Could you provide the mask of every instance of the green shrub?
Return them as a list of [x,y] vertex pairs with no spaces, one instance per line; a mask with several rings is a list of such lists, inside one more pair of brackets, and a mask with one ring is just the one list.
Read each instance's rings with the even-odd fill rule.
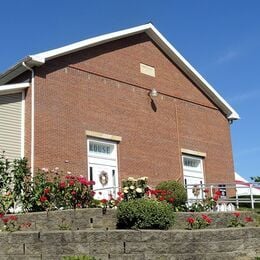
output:
[[183,205],[186,203],[187,197],[187,193],[184,187],[184,185],[179,182],[175,181],[166,181],[162,182],[156,186],[156,190],[162,190],[167,191],[172,195],[169,195],[174,197],[174,207],[178,207]]
[[124,201],[119,204],[117,215],[117,224],[118,228],[127,229],[137,228],[142,229],[167,229],[174,224],[174,212],[172,206],[164,202],[159,202],[155,200],[141,198],[143,199],[138,199],[134,200]]

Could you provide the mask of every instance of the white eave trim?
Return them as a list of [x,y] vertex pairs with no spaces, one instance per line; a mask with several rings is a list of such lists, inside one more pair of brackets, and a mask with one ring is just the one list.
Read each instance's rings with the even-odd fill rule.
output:
[[106,34],[88,39],[71,44],[58,48],[48,51],[33,55],[29,56],[34,60],[43,61],[52,59],[61,56],[75,52],[87,48],[94,47],[94,46],[103,44],[109,42],[113,40],[114,41],[122,38],[127,37],[144,32],[150,28],[151,28],[152,25],[153,29],[155,27],[151,24],[147,24],[139,26],[128,29],[122,30],[115,32]]
[[30,83],[28,82],[24,83],[20,83],[12,84],[0,85],[0,95],[15,93],[20,92],[26,88],[30,87]]
[[[138,34],[144,32],[148,34],[151,38],[173,62],[203,91],[219,108],[226,116],[228,119],[233,120],[239,119],[239,115],[225,100],[194,68],[168,41],[151,23],[143,25],[99,36],[78,42],[59,48],[29,56],[25,59],[27,65],[31,67],[36,66],[40,66],[49,60],[68,54],[99,45],[116,40]],[[3,84],[25,71],[25,69],[20,62],[0,76],[0,84]]]

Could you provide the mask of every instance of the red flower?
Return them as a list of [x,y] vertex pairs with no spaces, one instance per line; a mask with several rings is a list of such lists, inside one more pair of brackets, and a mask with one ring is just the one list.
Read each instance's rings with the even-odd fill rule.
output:
[[167,200],[171,203],[175,202],[174,201],[174,198],[170,198]]
[[221,194],[222,194],[220,190],[217,190],[215,193],[215,195],[221,196]]
[[122,196],[123,194],[123,193],[119,191],[120,192],[117,192],[118,197],[119,196]]
[[72,195],[76,195],[76,191],[74,190],[72,190],[71,193]]
[[44,194],[48,194],[50,192],[50,188],[45,188],[44,190]]
[[204,191],[204,193],[209,193],[209,189],[207,188],[205,188]]
[[88,180],[84,177],[79,177],[78,180],[81,184],[86,186],[91,185],[90,181],[86,181]]
[[4,214],[2,213],[0,213],[0,218],[1,220],[4,216]]
[[233,215],[238,218],[240,216],[240,212],[234,212]]
[[60,182],[59,185],[60,188],[63,189],[66,187],[66,183],[64,182]]
[[25,228],[29,228],[31,225],[31,223],[30,222],[26,222],[22,224],[21,223],[21,227]]
[[160,201],[164,201],[165,199],[165,197],[161,196],[159,198]]
[[245,219],[245,222],[253,222],[253,221],[252,217],[245,217],[244,221]]
[[90,186],[95,185],[95,181],[88,181],[88,185]]
[[69,186],[73,186],[75,183],[75,181],[71,179],[69,182]]
[[16,221],[17,221],[17,216],[11,215],[10,217],[9,215],[9,220]]
[[9,220],[9,218],[8,217],[4,217],[3,219],[2,217],[2,221],[5,223],[3,224],[7,224]]
[[108,202],[107,199],[103,199],[100,201],[102,204],[106,204]]
[[40,202],[44,203],[45,202],[48,200],[47,197],[43,196],[40,197]]
[[91,191],[90,194],[92,197],[96,194],[95,191]]
[[79,203],[77,203],[76,207],[81,208],[82,205]]
[[209,225],[212,221],[212,219],[206,215],[204,214],[202,214],[202,217]]
[[189,224],[193,224],[195,221],[195,219],[193,217],[189,217],[188,219],[187,217],[187,221]]
[[219,197],[216,193],[213,197],[214,202],[215,201],[218,201]]

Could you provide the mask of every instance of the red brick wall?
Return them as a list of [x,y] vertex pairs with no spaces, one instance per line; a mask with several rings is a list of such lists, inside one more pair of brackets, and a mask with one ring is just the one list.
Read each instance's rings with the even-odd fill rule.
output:
[[[207,154],[205,161],[205,179],[209,182],[229,181],[233,179],[233,164],[230,138],[229,125],[226,119],[213,103],[206,98],[201,92],[156,46],[145,34],[132,37],[58,58],[36,69],[35,144],[35,167],[58,167],[84,176],[87,172],[87,151],[85,131],[89,130],[121,136],[122,140],[119,145],[119,171],[121,179],[127,176],[148,176],[152,185],[162,180],[182,178],[181,153],[181,148],[199,151]],[[155,67],[156,77],[154,78],[140,73],[140,62]],[[157,113],[152,110],[148,90],[155,87],[160,94],[156,99]]]

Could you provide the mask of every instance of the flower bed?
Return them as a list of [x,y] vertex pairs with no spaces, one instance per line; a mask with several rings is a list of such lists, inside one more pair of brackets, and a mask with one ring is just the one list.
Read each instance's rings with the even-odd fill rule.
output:
[[[149,188],[146,176],[136,179],[130,177],[123,182],[122,193],[118,192],[116,199],[111,196],[99,200],[95,199],[95,192],[91,189],[95,182],[87,180],[84,176],[76,176],[68,172],[64,174],[57,168],[50,170],[44,168],[38,171],[34,178],[31,178],[26,159],[15,160],[12,164],[2,155],[0,159],[0,227],[2,231],[16,231],[28,228],[34,230],[59,230],[69,229],[73,230],[97,227],[102,228],[115,228],[117,215],[119,226],[123,228],[165,229],[174,228],[194,229],[224,227],[230,226],[235,227],[241,227],[247,225],[255,225],[254,216],[247,213],[232,213],[217,215],[212,213],[220,196],[220,191],[215,190],[213,196],[209,197],[209,190],[205,189],[204,200],[191,205],[185,204],[186,198],[186,191],[181,183],[174,181],[167,181],[159,184],[155,190]],[[18,208],[21,212],[34,212],[45,211],[38,214],[34,213],[16,216],[7,214]],[[176,218],[177,224],[172,227],[174,215],[181,216]],[[119,205],[119,212],[106,210],[110,208],[117,208]],[[190,212],[185,214],[174,213],[181,210]],[[198,214],[199,210],[208,212]],[[99,192],[99,198],[103,194]],[[74,209],[68,211],[65,209]]]

